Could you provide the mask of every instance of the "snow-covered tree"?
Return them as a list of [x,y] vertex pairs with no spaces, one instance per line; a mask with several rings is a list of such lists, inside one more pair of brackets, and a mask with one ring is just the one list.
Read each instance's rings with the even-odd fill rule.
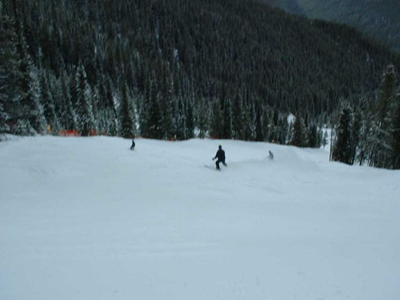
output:
[[370,165],[380,168],[390,168],[392,163],[393,149],[393,145],[391,140],[392,136],[390,132],[391,119],[390,112],[391,112],[395,102],[395,90],[396,77],[394,65],[389,65],[384,73],[379,93],[378,106],[378,113],[372,124],[373,134],[370,138],[372,145],[373,143],[372,151],[369,162]]
[[64,70],[61,75],[60,82],[61,80],[61,94],[62,100],[60,110],[60,119],[61,127],[65,130],[76,130],[77,128],[77,120],[74,108],[73,107],[71,100],[69,87],[68,76]]
[[7,120],[13,120],[15,123],[17,119],[18,109],[17,105],[20,99],[17,82],[19,77],[19,58],[17,52],[17,42],[18,38],[14,28],[14,24],[11,18],[4,14],[2,8],[2,3],[0,0],[0,135],[10,130],[9,126],[7,124]]
[[77,70],[77,77],[76,81],[77,87],[76,86],[77,105],[76,109],[78,130],[80,131],[82,136],[87,136],[91,134],[96,129],[91,98],[92,96],[92,91],[87,81],[87,77],[85,69],[82,63],[80,63]]

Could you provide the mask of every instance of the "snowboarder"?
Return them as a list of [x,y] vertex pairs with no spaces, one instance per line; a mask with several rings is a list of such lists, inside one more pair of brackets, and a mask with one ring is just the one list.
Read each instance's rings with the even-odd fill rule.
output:
[[216,169],[220,170],[219,163],[223,162],[221,163],[225,166],[227,166],[225,162],[225,154],[224,150],[223,150],[221,145],[219,145],[219,149],[216,154],[216,155],[213,159],[213,160],[218,159],[216,162]]
[[132,144],[130,148],[130,150],[134,150],[135,146],[135,143],[133,138],[132,140]]
[[269,152],[269,157],[268,155],[269,160],[274,160],[274,156],[272,152],[270,150]]

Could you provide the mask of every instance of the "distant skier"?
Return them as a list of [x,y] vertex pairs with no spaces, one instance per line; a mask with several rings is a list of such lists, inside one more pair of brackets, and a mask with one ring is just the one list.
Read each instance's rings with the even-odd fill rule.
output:
[[216,155],[213,159],[213,160],[217,159],[216,164],[216,169],[220,170],[219,163],[223,162],[221,163],[225,166],[227,166],[225,162],[225,154],[224,150],[223,150],[221,145],[219,145],[219,149],[216,154]]
[[130,148],[130,150],[134,150],[135,146],[135,143],[133,138],[132,140],[132,144]]
[[270,150],[269,152],[269,157],[268,155],[269,160],[274,160],[274,156],[272,152]]

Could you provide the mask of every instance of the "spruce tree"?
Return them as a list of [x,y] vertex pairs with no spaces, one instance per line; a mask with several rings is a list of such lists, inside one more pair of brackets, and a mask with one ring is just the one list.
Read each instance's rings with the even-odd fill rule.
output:
[[76,87],[76,94],[77,100],[76,107],[77,121],[78,129],[82,136],[87,136],[93,134],[96,129],[95,124],[91,99],[91,94],[92,92],[88,83],[85,69],[82,63],[80,62],[77,70]]
[[254,118],[255,120],[254,111],[252,105],[245,105],[243,109],[243,121],[244,125],[243,134],[243,139],[247,141],[251,141],[254,140],[255,135],[254,134],[255,132],[254,127]]
[[128,91],[126,85],[123,85],[121,93],[120,114],[120,136],[124,137],[125,138],[135,138],[136,130],[135,120],[134,115],[134,109],[128,95]]
[[37,133],[41,134],[45,134],[47,130],[47,122],[44,113],[44,109],[41,103],[40,80],[39,75],[40,77],[39,70],[35,66],[31,66],[30,71],[30,77],[31,79],[29,83],[29,95],[31,111],[29,120],[31,125]]
[[202,139],[206,137],[206,134],[208,130],[208,125],[209,121],[208,117],[210,112],[208,106],[203,98],[200,101],[198,112],[199,110],[198,117],[199,137],[200,138]]
[[160,107],[160,98],[161,96],[159,91],[158,88],[154,82],[152,82],[150,88],[150,104],[149,108],[148,129],[149,137],[155,139],[163,139],[164,134],[162,130],[162,117]]
[[175,135],[177,140],[185,140],[187,131],[186,116],[186,114],[185,106],[183,96],[180,91],[178,96],[177,103],[177,108],[175,114],[175,120],[174,124],[175,124],[174,129]]
[[68,87],[69,86],[68,81],[68,76],[64,70],[61,74],[61,90],[62,100],[60,117],[60,121],[61,125],[64,130],[76,130],[77,128],[77,124],[76,115],[72,104],[70,95]]
[[187,114],[186,121],[186,139],[190,139],[194,137],[195,122],[193,109],[193,105],[189,102],[187,105],[187,111],[186,116]]
[[291,141],[291,144],[298,147],[306,147],[308,143],[307,136],[306,128],[303,120],[299,115],[295,120],[293,127],[293,137]]
[[263,110],[262,119],[262,126],[263,136],[263,140],[268,142],[269,140],[269,126],[270,126],[269,122],[269,118],[267,109],[266,108]]
[[392,145],[393,150],[392,167],[394,169],[400,169],[400,88],[399,88],[396,95],[395,102],[393,106],[394,107],[394,111],[392,121],[392,128],[391,132],[392,136]]
[[336,132],[336,142],[333,147],[332,158],[333,161],[344,162],[342,163],[351,164],[352,162],[352,112],[349,103],[343,103],[340,113],[337,127]]
[[53,133],[57,132],[58,126],[57,127],[58,122],[57,117],[55,111],[55,106],[53,96],[51,92],[46,72],[43,68],[40,72],[39,84],[41,104],[43,107],[44,116],[48,125],[47,129],[48,133]]
[[19,77],[19,59],[17,51],[17,35],[14,29],[14,25],[11,18],[4,14],[2,7],[2,3],[0,0],[0,134],[10,131],[10,127],[6,124],[10,121],[16,123],[18,112],[18,108],[17,104],[20,99],[17,82]]
[[262,141],[264,140],[264,136],[262,122],[262,114],[260,106],[260,104],[257,104],[256,111],[255,125],[256,127],[255,140],[258,141]]
[[240,97],[239,93],[236,93],[233,104],[232,113],[232,137],[235,139],[243,139],[243,120],[242,105],[242,101]]
[[360,135],[362,124],[362,120],[363,118],[360,110],[356,110],[354,114],[354,118],[351,135],[351,153],[352,151],[351,160],[351,165],[353,165],[356,160],[359,150]]
[[391,166],[393,149],[391,148],[390,119],[389,114],[391,106],[392,107],[395,100],[395,87],[396,77],[395,70],[393,65],[389,65],[383,75],[381,86],[379,92],[378,113],[373,124],[373,136],[371,137],[373,146],[369,164],[379,168],[387,168]]
[[231,139],[232,137],[232,118],[231,103],[229,98],[226,98],[224,101],[223,112],[223,130],[222,135],[224,139]]
[[313,124],[309,126],[308,135],[308,147],[313,148],[317,148],[319,147],[318,138],[318,130],[316,125],[314,124]]
[[[44,134],[40,119],[44,116],[40,113],[44,113],[40,109],[38,100],[37,89],[37,78],[33,77],[34,73],[32,72],[33,62],[29,54],[23,31],[22,23],[16,22],[16,30],[18,37],[17,50],[19,58],[19,74],[17,82],[17,88],[21,96],[18,105],[18,112],[19,128],[18,130],[20,135],[29,135],[34,134],[38,131]],[[27,126],[24,130],[23,126]],[[36,124],[35,128],[32,126]]]
[[212,111],[210,123],[210,136],[215,139],[219,139],[222,138],[222,124],[223,126],[222,119],[222,115],[219,101],[215,100],[214,100],[212,104]]
[[169,74],[164,74],[163,79],[162,86],[161,109],[161,125],[164,139],[169,140],[173,138],[173,105],[174,107],[173,98],[173,88],[171,79]]

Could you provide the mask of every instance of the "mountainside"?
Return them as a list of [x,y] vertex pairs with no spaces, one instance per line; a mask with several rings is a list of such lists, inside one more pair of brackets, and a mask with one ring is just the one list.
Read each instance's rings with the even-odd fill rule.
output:
[[[378,88],[382,73],[390,62],[400,67],[399,59],[384,49],[371,44],[357,32],[347,27],[321,22],[310,22],[305,19],[285,14],[281,11],[246,1],[214,1],[196,0],[189,3],[183,0],[165,1],[154,1],[133,0],[118,2],[101,1],[77,2],[41,0],[19,6],[18,18],[23,22],[26,41],[36,66],[44,68],[46,78],[59,81],[64,70],[67,82],[72,81],[80,61],[85,69],[92,90],[101,89],[108,90],[105,84],[111,81],[113,88],[121,91],[123,83],[138,95],[150,95],[146,91],[150,82],[162,82],[166,76],[173,77],[175,93],[186,97],[195,94],[197,98],[206,99],[220,98],[223,92],[230,98],[238,94],[247,99],[260,99],[262,103],[286,111],[310,111],[313,116],[332,112],[341,97],[373,91]],[[4,0],[4,11],[13,14],[11,0]]]
[[282,8],[288,12],[296,14],[304,15],[310,18],[322,19],[347,24],[354,27],[375,39],[387,45],[394,50],[400,52],[400,5],[398,0],[326,0],[322,1],[318,0],[284,0],[280,1],[274,0],[258,0],[273,6]]
[[[216,140],[196,140],[173,142],[137,139],[135,151],[129,151],[130,141],[119,138],[103,137],[82,138],[36,137],[0,142],[0,299],[19,300],[89,300],[131,299],[162,300],[280,299],[395,300],[400,298],[398,285],[400,257],[400,203],[399,172],[327,162],[328,151],[320,149],[302,149],[265,143]],[[220,171],[205,168],[204,164],[209,165],[220,143],[225,148],[228,166]],[[266,160],[269,149],[275,154],[275,161]]]

